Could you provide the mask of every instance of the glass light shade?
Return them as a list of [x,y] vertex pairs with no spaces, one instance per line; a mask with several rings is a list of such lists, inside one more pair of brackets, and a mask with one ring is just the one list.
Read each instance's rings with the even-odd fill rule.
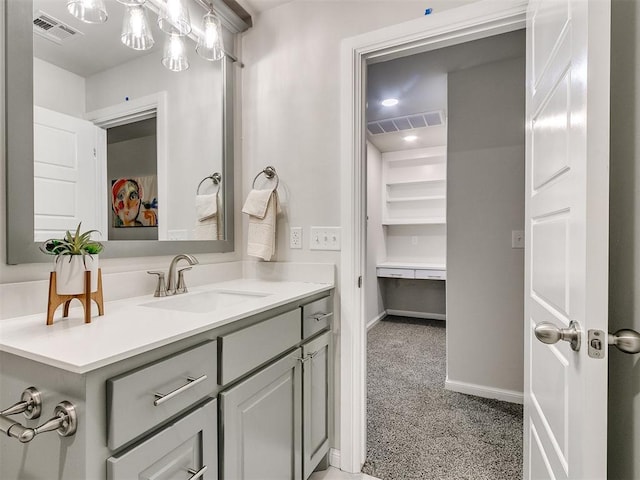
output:
[[76,18],[86,23],[103,23],[107,21],[108,15],[104,0],[67,0],[67,10]]
[[164,54],[162,60],[162,64],[168,69],[175,72],[179,72],[189,68],[189,64],[183,39],[177,35],[171,35],[167,37],[164,48]]
[[172,35],[177,35],[181,36],[188,35],[192,29],[190,21],[189,12],[182,0],[167,0],[166,4],[160,11],[158,17],[158,26],[166,33]]
[[203,34],[198,38],[198,42],[196,48],[196,52],[203,58],[210,61],[218,60],[223,58],[224,54],[221,25],[219,18],[212,11],[204,15],[202,23],[202,28]]
[[123,44],[135,50],[145,50],[149,49],[154,45],[154,41],[147,18],[145,9],[141,6],[128,6],[125,12],[122,29],[121,40]]

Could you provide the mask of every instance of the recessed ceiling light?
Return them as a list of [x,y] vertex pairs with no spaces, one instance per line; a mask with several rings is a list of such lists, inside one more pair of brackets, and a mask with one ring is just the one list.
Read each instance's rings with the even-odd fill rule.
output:
[[402,138],[405,139],[403,140],[410,142],[417,140],[418,137],[415,135],[409,135]]
[[397,105],[399,103],[398,99],[392,98],[387,98],[382,101],[381,104],[386,107],[389,107]]

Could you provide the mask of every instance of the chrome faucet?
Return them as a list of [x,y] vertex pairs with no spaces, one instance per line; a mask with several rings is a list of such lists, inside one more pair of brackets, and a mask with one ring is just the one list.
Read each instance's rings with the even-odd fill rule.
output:
[[[189,254],[179,254],[172,259],[169,269],[168,276],[167,294],[172,295],[186,292],[187,290],[183,278],[180,279],[180,283],[176,281],[176,272],[177,264],[182,260],[186,260],[191,265],[195,265],[199,263],[195,257]],[[180,272],[180,278],[182,275],[182,269]]]

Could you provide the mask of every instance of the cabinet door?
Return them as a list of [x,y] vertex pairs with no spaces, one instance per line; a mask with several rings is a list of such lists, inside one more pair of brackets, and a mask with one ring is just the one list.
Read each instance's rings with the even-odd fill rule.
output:
[[330,407],[329,394],[331,366],[331,332],[329,331],[303,345],[303,460],[303,471],[305,479],[309,477],[329,449],[329,435]]
[[300,480],[302,475],[301,422],[301,369],[299,359],[301,352],[299,348],[295,351],[220,394],[222,427],[222,440],[222,480]]
[[132,479],[149,480],[183,480],[188,479],[217,480],[217,399],[211,399],[206,404],[181,418],[148,439],[121,454],[113,456],[107,460],[107,480],[128,480]]

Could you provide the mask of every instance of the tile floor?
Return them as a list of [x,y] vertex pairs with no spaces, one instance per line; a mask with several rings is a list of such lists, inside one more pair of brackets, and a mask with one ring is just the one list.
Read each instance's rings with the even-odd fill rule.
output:
[[312,474],[309,480],[380,480],[376,478],[362,473],[357,474],[353,474],[347,473],[333,467],[331,467],[324,471],[319,471]]

